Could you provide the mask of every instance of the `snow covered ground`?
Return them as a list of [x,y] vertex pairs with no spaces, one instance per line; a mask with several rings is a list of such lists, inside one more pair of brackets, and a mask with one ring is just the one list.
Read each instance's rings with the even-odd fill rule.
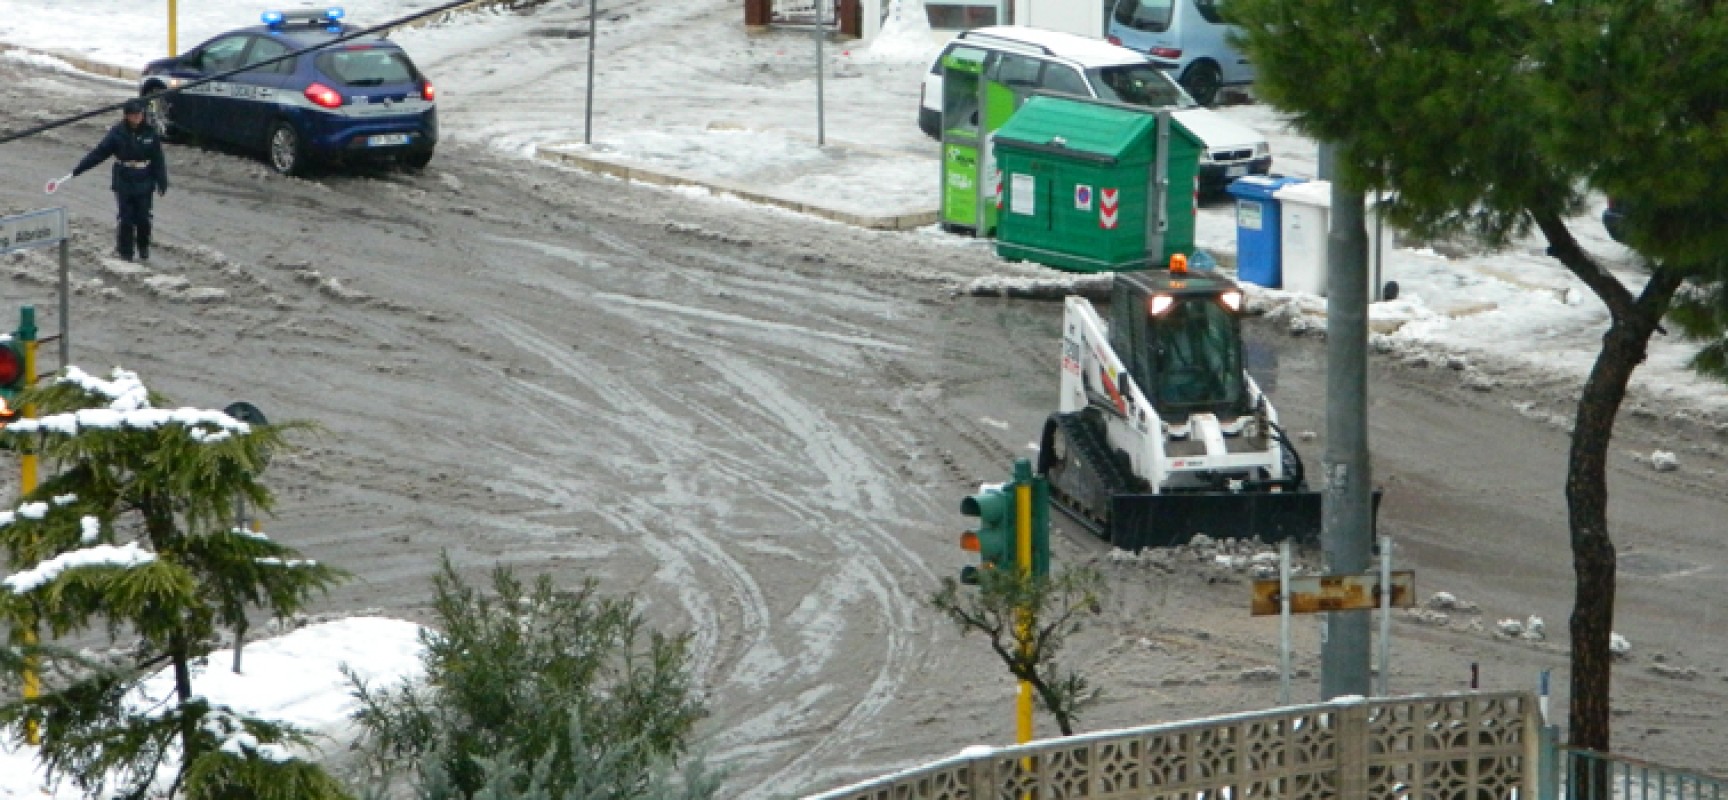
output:
[[[341,743],[348,730],[348,716],[355,706],[341,668],[345,665],[373,686],[391,686],[401,679],[421,675],[418,624],[376,617],[355,617],[306,626],[276,637],[250,643],[242,651],[242,674],[232,672],[232,649],[213,652],[196,684],[213,705],[227,705],[238,713],[281,721],[323,736],[327,746]],[[35,748],[15,742],[0,743],[0,800],[70,800],[84,796],[65,782],[46,784],[35,760]],[[172,674],[166,669],[146,684],[138,703],[157,701],[172,695]]]

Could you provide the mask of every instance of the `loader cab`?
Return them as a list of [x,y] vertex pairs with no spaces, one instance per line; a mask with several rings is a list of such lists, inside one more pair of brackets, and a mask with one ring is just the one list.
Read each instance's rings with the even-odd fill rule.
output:
[[1134,381],[1166,421],[1180,421],[1195,413],[1210,413],[1227,419],[1250,411],[1242,363],[1240,316],[1243,294],[1233,282],[1207,271],[1158,271],[1119,273],[1115,278],[1109,334],[1113,350],[1123,357]]

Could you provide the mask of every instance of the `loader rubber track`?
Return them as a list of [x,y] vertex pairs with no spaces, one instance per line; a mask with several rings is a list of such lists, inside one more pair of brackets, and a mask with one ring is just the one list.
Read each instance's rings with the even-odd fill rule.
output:
[[[1133,491],[1136,482],[1109,449],[1101,420],[1089,422],[1086,417],[1099,415],[1095,409],[1075,413],[1051,415],[1047,420],[1041,450],[1040,471],[1050,477],[1051,498],[1057,509],[1105,541],[1112,541],[1110,501],[1115,495]],[[1055,446],[1058,435],[1063,446]]]

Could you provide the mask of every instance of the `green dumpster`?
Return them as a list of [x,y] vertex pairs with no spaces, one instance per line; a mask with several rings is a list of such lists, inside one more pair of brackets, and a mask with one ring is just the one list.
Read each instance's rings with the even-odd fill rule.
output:
[[1072,272],[1123,271],[1165,266],[1172,254],[1193,255],[1195,231],[1195,197],[1201,142],[1165,110],[1145,109],[1077,98],[1038,96],[1032,98],[993,136],[995,158],[1002,175],[1002,197],[997,230],[997,254],[1005,259],[1032,261]]

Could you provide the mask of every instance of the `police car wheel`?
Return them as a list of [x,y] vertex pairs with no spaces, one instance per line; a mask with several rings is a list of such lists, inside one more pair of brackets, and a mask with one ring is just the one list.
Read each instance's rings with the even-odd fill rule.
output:
[[[156,97],[147,102],[145,114],[147,123],[157,130],[164,141],[177,141],[182,138],[183,132],[171,124],[168,100],[162,97]],[[163,87],[159,84],[152,84],[144,90],[146,94],[161,91]]]
[[419,170],[425,168],[430,162],[433,156],[433,150],[429,148],[421,150],[413,150],[403,153],[399,158],[400,164],[404,167],[411,170]]
[[303,171],[307,160],[300,138],[293,127],[283,122],[278,122],[272,127],[268,142],[268,153],[269,163],[275,171],[284,175],[297,175]]

